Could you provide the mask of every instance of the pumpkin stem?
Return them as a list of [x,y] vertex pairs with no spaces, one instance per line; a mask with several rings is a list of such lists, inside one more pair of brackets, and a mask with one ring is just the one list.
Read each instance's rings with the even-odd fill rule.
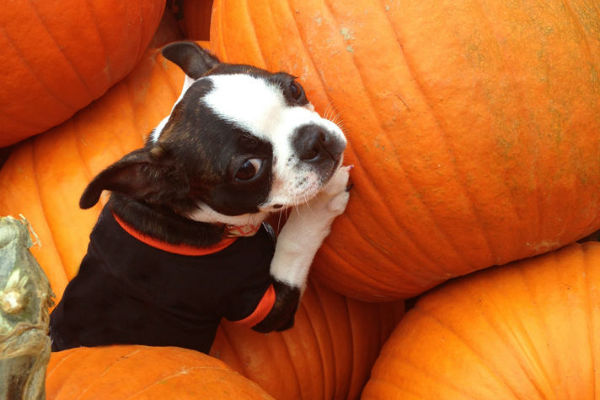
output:
[[53,294],[46,276],[28,249],[32,244],[26,220],[20,221],[11,217],[0,218],[0,383],[0,399],[23,400],[40,400],[45,398],[45,374],[50,355],[50,339],[48,335],[49,308],[52,304]]

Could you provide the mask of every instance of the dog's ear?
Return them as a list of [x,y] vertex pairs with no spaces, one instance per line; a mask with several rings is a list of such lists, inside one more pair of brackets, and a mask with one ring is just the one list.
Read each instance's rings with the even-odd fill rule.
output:
[[97,203],[103,190],[119,192],[139,200],[154,202],[166,194],[174,191],[185,190],[188,184],[186,176],[165,150],[159,145],[155,145],[151,148],[146,147],[131,152],[115,163],[105,169],[92,180],[82,194],[79,204],[82,209],[88,209]]
[[178,41],[166,45],[162,50],[162,55],[170,61],[176,64],[184,71],[186,75],[195,80],[199,78],[205,73],[220,63],[220,61],[214,56],[194,42],[190,41]]

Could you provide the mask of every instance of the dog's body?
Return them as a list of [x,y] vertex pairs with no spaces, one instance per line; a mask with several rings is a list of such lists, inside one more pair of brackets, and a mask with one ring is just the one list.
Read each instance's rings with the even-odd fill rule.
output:
[[[208,352],[221,317],[246,324],[261,332],[286,329],[291,325],[312,259],[329,231],[332,220],[344,210],[347,202],[348,168],[340,168],[345,141],[340,129],[314,112],[302,89],[289,74],[273,74],[250,66],[223,64],[191,42],[179,42],[166,47],[162,53],[187,73],[184,88],[170,115],[155,129],[144,147],[130,153],[98,175],[84,192],[80,204],[84,208],[94,206],[103,190],[111,190],[112,194],[92,233],[89,247],[78,274],[69,285],[51,317],[51,334],[54,350],[121,343],[187,347]],[[295,206],[275,245],[273,236],[262,222],[269,212]]]

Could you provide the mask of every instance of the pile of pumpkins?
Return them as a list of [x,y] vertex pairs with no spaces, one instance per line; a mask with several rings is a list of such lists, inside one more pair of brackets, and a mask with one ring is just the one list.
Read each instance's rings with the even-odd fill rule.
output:
[[88,236],[106,198],[92,210],[81,211],[77,205],[82,190],[95,174],[130,150],[141,146],[146,136],[170,110],[183,84],[182,71],[159,55],[160,46],[177,39],[199,40],[224,62],[251,64],[273,71],[284,70],[298,76],[315,108],[341,125],[349,140],[344,162],[353,164],[351,201],[316,258],[293,329],[264,335],[223,322],[209,356],[185,349],[124,346],[70,350],[53,354],[47,372],[46,387],[48,399],[359,399],[593,399],[600,394],[600,242],[581,240],[600,229],[600,7],[592,0],[559,1],[385,0],[336,1],[314,0],[136,0],[42,1],[12,0],[0,10],[1,71],[0,100],[0,154],[7,154],[0,170],[0,215],[24,215],[40,238],[32,250],[59,298],[87,249]]

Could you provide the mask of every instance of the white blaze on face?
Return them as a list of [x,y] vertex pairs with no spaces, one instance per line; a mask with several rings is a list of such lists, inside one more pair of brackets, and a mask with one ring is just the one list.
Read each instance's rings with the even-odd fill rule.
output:
[[309,199],[317,193],[323,184],[321,177],[307,164],[299,160],[293,150],[291,138],[297,128],[309,124],[318,124],[345,142],[341,129],[334,123],[321,117],[313,109],[312,105],[302,106],[289,106],[286,102],[280,87],[263,79],[244,74],[234,74],[232,75],[212,75],[205,78],[212,82],[213,88],[202,100],[217,116],[272,144],[273,148],[273,181],[271,191],[265,207],[276,204],[281,204],[286,206],[299,204]]

